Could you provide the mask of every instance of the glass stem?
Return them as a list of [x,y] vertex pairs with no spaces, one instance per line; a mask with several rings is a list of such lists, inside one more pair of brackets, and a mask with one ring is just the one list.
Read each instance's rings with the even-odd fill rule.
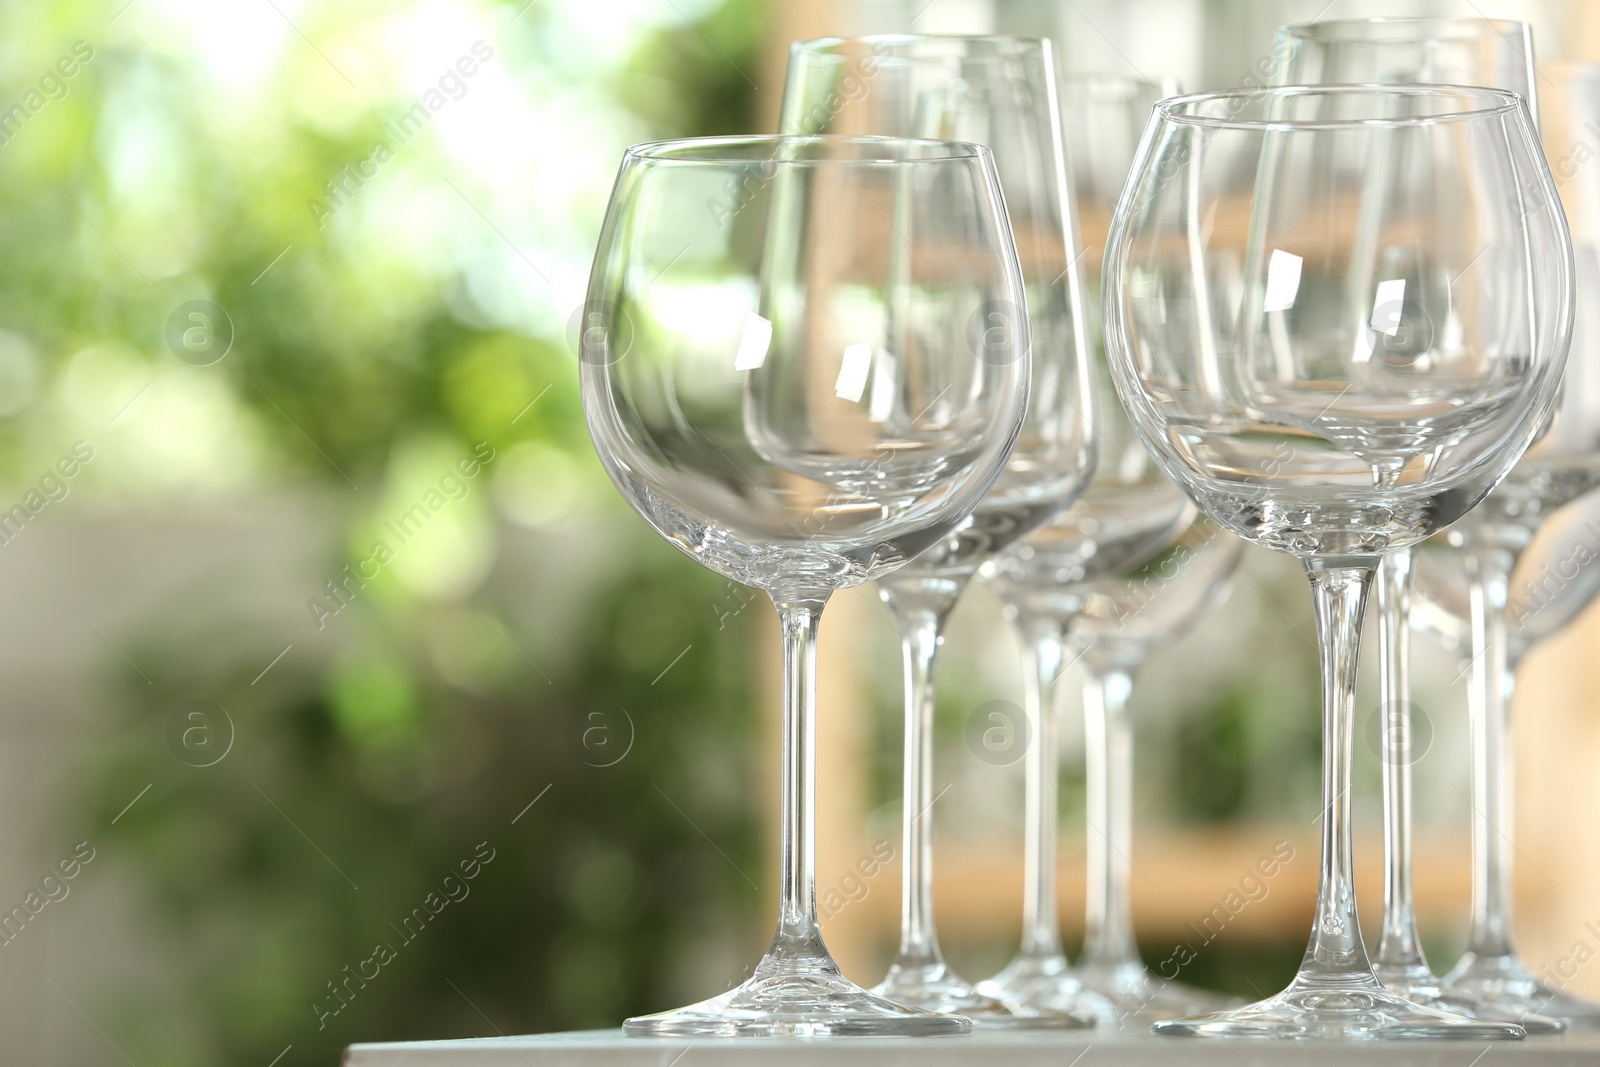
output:
[[1432,977],[1421,945],[1414,906],[1412,824],[1412,727],[1409,673],[1409,616],[1413,568],[1412,548],[1394,550],[1383,559],[1378,571],[1379,636],[1381,657],[1381,751],[1385,840],[1385,895],[1381,939],[1375,963],[1377,972],[1423,981]]
[[1088,841],[1085,965],[1112,967],[1139,960],[1132,922],[1131,887],[1133,737],[1127,706],[1132,687],[1132,674],[1127,667],[1092,655],[1087,659],[1091,674],[1084,688]]
[[780,912],[776,934],[764,965],[780,960],[801,960],[836,971],[820,936],[815,891],[815,654],[817,629],[828,594],[780,595],[774,591],[772,598],[780,616],[783,641],[783,703],[781,799],[781,865]]
[[1307,562],[1320,648],[1324,719],[1323,752],[1323,798],[1320,882],[1313,931],[1295,983],[1322,985],[1343,980],[1374,980],[1359,926],[1353,874],[1353,846],[1350,793],[1355,692],[1360,633],[1367,595],[1373,578],[1374,564],[1363,559],[1338,564],[1313,559]]
[[933,787],[935,710],[934,661],[942,639],[942,627],[963,586],[943,580],[924,583],[884,582],[880,587],[881,596],[891,611],[902,638],[905,691],[903,776],[901,941],[895,962],[899,967],[927,967],[942,964],[933,909]]
[[1031,733],[1031,744],[1025,756],[1025,855],[1023,921],[1021,953],[1025,957],[1042,960],[1064,959],[1057,906],[1057,857],[1059,762],[1054,693],[1063,658],[1063,625],[1053,618],[1037,615],[1019,620],[1025,665],[1025,712]]
[[1510,927],[1512,892],[1512,848],[1510,836],[1513,825],[1511,782],[1512,755],[1509,716],[1506,616],[1513,554],[1501,546],[1477,544],[1464,549],[1472,585],[1470,603],[1473,658],[1469,694],[1469,710],[1473,771],[1472,840],[1473,844],[1472,925],[1468,948],[1477,958],[1514,956]]

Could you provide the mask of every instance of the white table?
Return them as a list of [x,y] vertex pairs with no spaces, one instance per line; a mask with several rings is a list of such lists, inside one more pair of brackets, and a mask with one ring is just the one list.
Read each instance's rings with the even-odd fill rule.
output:
[[1561,1036],[1489,1043],[1396,1041],[1350,1043],[1172,1039],[1140,1034],[1054,1036],[990,1034],[939,1039],[833,1038],[824,1040],[732,1039],[629,1039],[614,1031],[588,1031],[541,1035],[427,1042],[357,1044],[346,1052],[344,1067],[747,1067],[762,1063],[785,1067],[1183,1067],[1600,1067],[1600,1032],[1576,1032]]

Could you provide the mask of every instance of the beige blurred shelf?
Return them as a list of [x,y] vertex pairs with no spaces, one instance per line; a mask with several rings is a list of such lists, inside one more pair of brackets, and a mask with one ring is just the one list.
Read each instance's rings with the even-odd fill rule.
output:
[[1185,1067],[1457,1067],[1513,1063],[1535,1067],[1591,1067],[1600,1061],[1600,1032],[1484,1044],[1449,1042],[1370,1042],[1362,1043],[1183,1040],[1122,1033],[1076,1037],[985,1035],[917,1041],[894,1038],[802,1040],[712,1039],[697,1042],[626,1038],[614,1030],[470,1040],[354,1045],[346,1052],[344,1067],[716,1067],[768,1064],[790,1067],[953,1067],[980,1062],[986,1067],[1163,1067],[1181,1063]]
[[[1302,939],[1310,927],[1318,886],[1318,842],[1315,825],[1240,824],[1221,828],[1139,828],[1133,856],[1138,871],[1130,883],[1137,925],[1142,937],[1192,937],[1199,925],[1275,847],[1292,849],[1292,859],[1278,865],[1272,878],[1261,880],[1234,933],[1254,940]],[[1022,892],[1020,848],[1007,843],[956,838],[940,845],[935,897],[952,924],[979,936],[1009,934],[1016,924]],[[1463,839],[1440,840],[1421,833],[1415,843],[1414,895],[1420,915],[1426,923],[1464,922],[1470,870]],[[1058,868],[1058,908],[1064,928],[1075,937],[1082,929],[1086,861],[1080,841],[1065,839]],[[1382,899],[1382,840],[1361,840],[1355,852],[1358,897],[1375,919]],[[1535,872],[1518,868],[1516,892],[1520,905],[1537,910],[1551,889]],[[861,903],[876,910],[878,928],[897,928],[899,901],[897,894],[882,894]]]

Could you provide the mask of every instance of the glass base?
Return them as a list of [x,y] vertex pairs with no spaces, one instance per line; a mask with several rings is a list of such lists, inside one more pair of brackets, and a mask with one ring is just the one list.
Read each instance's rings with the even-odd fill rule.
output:
[[1013,1011],[1060,1015],[1074,1018],[1079,1026],[1117,1026],[1119,1017],[1116,1009],[1107,998],[1086,990],[1063,956],[1039,957],[1019,955],[1002,971],[974,986],[976,992],[1004,1003]]
[[1456,1039],[1483,1040],[1523,1038],[1526,1032],[1516,1024],[1473,1020],[1454,1014],[1417,1005],[1382,987],[1370,974],[1310,981],[1300,976],[1278,995],[1245,1007],[1192,1018],[1158,1022],[1151,1031],[1164,1036],[1347,1040],[1352,1039]]
[[678,1010],[629,1019],[622,1025],[625,1036],[681,1037],[714,1036],[743,1037],[883,1036],[928,1037],[970,1033],[973,1024],[963,1017],[920,1010],[872,994],[844,978],[818,939],[797,952],[774,947],[747,982],[717,997]]
[[1109,964],[1083,963],[1075,971],[1086,991],[1100,995],[1110,1001],[1120,1021],[1147,1024],[1176,1017],[1221,1010],[1240,1004],[1239,1000],[1228,996],[1157,978],[1140,962],[1132,959]]
[[1014,1010],[1001,1001],[979,993],[941,961],[922,965],[892,965],[885,979],[871,992],[891,1001],[924,1010],[970,1018],[975,1029],[1081,1029],[1093,1026],[1093,1020],[1067,1013],[1034,1010],[1019,1004]]
[[1600,1004],[1564,993],[1537,979],[1516,955],[1482,956],[1468,952],[1440,982],[1447,993],[1462,994],[1517,1014],[1534,1014],[1557,1018],[1571,1028],[1600,1029]]
[[1462,992],[1445,990],[1426,964],[1418,966],[1399,968],[1374,967],[1375,973],[1385,988],[1419,1005],[1464,1016],[1471,1019],[1514,1023],[1520,1026],[1531,1036],[1544,1036],[1561,1033],[1567,1029],[1566,1024],[1557,1018],[1528,1011],[1518,1011],[1515,1007],[1478,999]]

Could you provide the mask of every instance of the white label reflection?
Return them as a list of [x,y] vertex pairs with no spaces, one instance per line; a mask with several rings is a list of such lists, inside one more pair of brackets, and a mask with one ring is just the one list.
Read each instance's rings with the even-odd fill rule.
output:
[[1276,248],[1270,256],[1264,305],[1264,311],[1269,312],[1289,310],[1294,305],[1300,285],[1303,261],[1302,257]]
[[734,370],[745,371],[759,369],[763,364],[770,346],[773,329],[771,322],[755,312],[748,312],[735,359]]
[[847,346],[844,350],[841,367],[835,383],[835,396],[851,402],[859,402],[864,391],[872,361],[873,347],[870,343],[858,343]]
[[1399,331],[1403,322],[1403,309],[1406,284],[1405,278],[1378,282],[1370,324],[1373,330],[1392,337]]

